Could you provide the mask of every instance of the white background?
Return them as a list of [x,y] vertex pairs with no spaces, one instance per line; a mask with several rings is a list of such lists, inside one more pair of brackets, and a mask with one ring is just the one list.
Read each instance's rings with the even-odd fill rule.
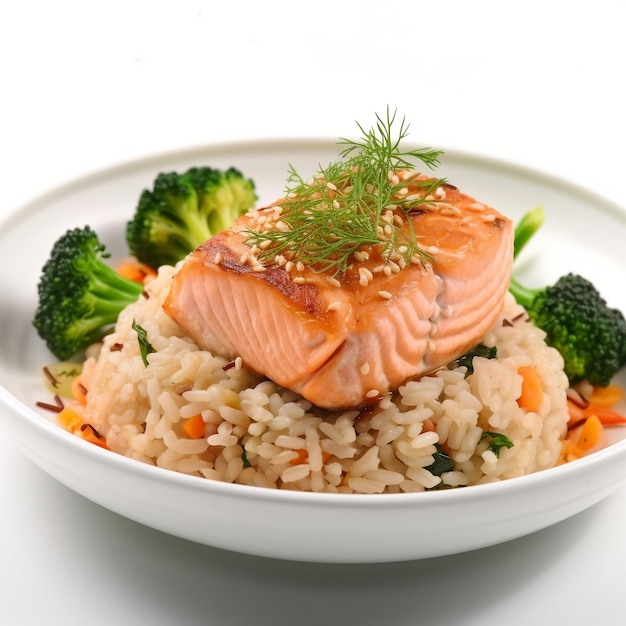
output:
[[[411,120],[411,138],[427,145],[463,149],[531,166],[589,187],[625,206],[626,4],[619,0],[540,2],[330,0],[279,2],[275,0],[44,2],[6,0],[0,4],[0,217],[51,187],[106,166],[173,149],[244,138],[335,136],[353,133],[355,119],[367,124],[389,104]],[[626,622],[626,488],[564,523],[507,544],[462,555],[400,564],[333,566],[291,563],[232,554],[166,536],[110,513],[65,489],[24,458],[3,435],[0,430],[0,622],[7,625],[202,624],[224,625],[399,624],[622,624]]]

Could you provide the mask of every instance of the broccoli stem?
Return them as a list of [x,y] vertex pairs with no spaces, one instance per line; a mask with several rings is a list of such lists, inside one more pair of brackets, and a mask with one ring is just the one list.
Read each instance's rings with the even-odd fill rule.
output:
[[509,285],[509,290],[513,295],[518,303],[526,309],[530,309],[536,296],[540,290],[538,289],[532,289],[523,285],[513,277],[511,277]]
[[538,206],[525,213],[515,228],[514,237],[514,258],[516,258],[529,240],[533,237],[536,232],[543,224],[545,220],[545,212],[542,206]]

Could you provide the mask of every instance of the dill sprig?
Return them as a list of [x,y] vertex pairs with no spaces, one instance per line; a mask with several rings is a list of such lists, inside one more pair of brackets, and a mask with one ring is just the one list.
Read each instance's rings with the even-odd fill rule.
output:
[[[411,177],[396,176],[398,170],[414,170],[416,159],[432,169],[437,165],[442,152],[428,148],[402,149],[401,142],[408,136],[409,125],[403,117],[396,132],[396,114],[388,111],[384,119],[377,115],[375,126],[367,131],[357,123],[362,135],[358,140],[340,138],[338,145],[346,146],[340,153],[341,160],[320,168],[313,178],[306,180],[289,164],[285,199],[280,205],[281,213],[274,229],[246,230],[248,245],[259,247],[258,259],[263,263],[271,262],[278,254],[306,264],[316,270],[338,274],[350,268],[356,254],[366,246],[379,246],[384,261],[403,258],[405,263],[421,262],[429,256],[418,246],[418,238],[408,214],[422,203],[433,202],[432,194],[445,180],[437,178],[418,181]],[[420,193],[409,193],[409,186],[420,189]]]

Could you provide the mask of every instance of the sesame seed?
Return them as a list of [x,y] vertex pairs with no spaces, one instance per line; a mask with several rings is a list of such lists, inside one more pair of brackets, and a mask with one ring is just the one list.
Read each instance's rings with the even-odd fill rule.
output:
[[364,267],[359,267],[359,284],[362,286],[367,286],[372,279],[373,279],[373,275],[371,271]]
[[326,185],[327,188],[332,191],[337,191],[337,187],[331,182],[327,182]]
[[215,264],[219,265],[221,262],[223,257],[221,252],[217,252],[214,260]]
[[244,265],[245,264],[248,262],[249,255],[247,251],[240,256],[240,264]]
[[296,270],[301,272],[302,271],[304,270],[304,264],[300,261],[299,260],[296,264]]
[[485,222],[491,222],[495,221],[496,217],[495,215],[491,214],[485,214],[481,216],[481,219]]
[[339,301],[335,301],[328,305],[327,311],[335,311],[337,310],[341,307],[341,303]]
[[360,368],[360,373],[365,376],[365,375],[369,374],[370,370],[370,364],[367,362],[366,362],[362,364]]
[[285,269],[287,272],[291,272],[293,270],[294,266],[294,265],[293,261],[287,261],[285,265]]
[[264,272],[266,271],[266,267],[260,264],[255,264],[254,266],[253,264],[252,270],[255,272]]
[[340,208],[340,204],[336,199],[332,201],[333,208],[338,209]]
[[339,287],[341,286],[341,283],[336,278],[332,277],[328,277],[328,281],[332,286]]
[[389,268],[389,265],[385,265],[383,268],[383,272],[386,276],[390,276],[392,274],[392,270],[390,266]]
[[370,389],[365,395],[366,398],[373,398],[379,396],[380,394],[379,390],[375,389]]
[[392,294],[391,293],[387,291],[381,290],[382,291],[378,291],[378,295],[381,297],[385,299],[390,299],[392,298]]
[[241,356],[237,356],[235,359],[235,369],[237,370],[241,370],[243,366],[243,361]]
[[435,195],[438,199],[442,200],[446,198],[446,192],[445,188],[441,187],[438,187],[435,192]]
[[477,202],[475,202],[468,205],[471,209],[478,211],[482,211],[486,208],[484,204]]
[[293,278],[293,282],[297,284],[304,284],[305,282],[305,278],[300,276],[296,276],[298,277]]

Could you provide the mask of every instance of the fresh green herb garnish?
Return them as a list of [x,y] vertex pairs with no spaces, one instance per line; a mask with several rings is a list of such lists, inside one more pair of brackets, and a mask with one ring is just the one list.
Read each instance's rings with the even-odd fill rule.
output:
[[148,340],[147,335],[147,331],[133,320],[132,325],[132,329],[136,331],[137,334],[139,347],[142,360],[146,368],[149,364],[147,358],[148,354],[155,352],[155,350]]
[[488,431],[484,431],[481,438],[488,439],[489,441],[489,449],[498,457],[500,456],[500,452],[503,447],[508,448],[512,448],[514,445],[512,441],[507,437],[500,433]]
[[[430,168],[437,166],[442,152],[428,148],[403,149],[400,144],[407,135],[409,126],[402,118],[396,135],[396,113],[387,112],[385,120],[378,116],[376,126],[367,131],[357,124],[362,136],[360,140],[339,139],[338,144],[344,146],[340,160],[320,169],[312,179],[306,180],[290,165],[285,200],[280,205],[279,227],[272,229],[247,229],[247,245],[260,247],[258,257],[261,262],[273,262],[277,255],[286,255],[317,270],[339,274],[350,268],[354,254],[365,246],[379,246],[383,260],[403,259],[404,263],[421,262],[430,257],[418,246],[418,237],[407,214],[422,204],[436,202],[432,195],[445,179],[433,178],[418,181],[414,176],[397,175],[402,170],[414,170],[417,159]],[[409,193],[409,186],[419,189],[419,193]]]
[[472,374],[474,370],[473,365],[473,359],[476,357],[482,357],[490,359],[496,358],[497,354],[497,348],[485,346],[484,344],[479,344],[476,346],[461,357],[456,362],[458,366],[465,366],[467,370],[466,376]]
[[454,463],[451,458],[443,449],[439,444],[435,444],[436,452],[433,454],[434,462],[430,465],[424,468],[435,476],[441,476],[443,473],[454,470]]
[[247,456],[245,449],[243,449],[241,454],[241,458],[243,463],[243,468],[247,468],[251,467],[251,464]]

